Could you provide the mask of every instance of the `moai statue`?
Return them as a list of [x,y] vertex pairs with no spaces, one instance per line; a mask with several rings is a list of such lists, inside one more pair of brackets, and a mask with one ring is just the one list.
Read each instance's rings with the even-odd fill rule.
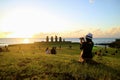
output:
[[62,42],[62,37],[59,37],[59,42]]
[[65,42],[65,39],[63,39],[63,42]]
[[47,35],[46,40],[46,42],[49,42],[49,37]]
[[53,42],[53,36],[51,36],[51,42]]
[[56,43],[58,39],[56,35],[55,37],[55,41]]

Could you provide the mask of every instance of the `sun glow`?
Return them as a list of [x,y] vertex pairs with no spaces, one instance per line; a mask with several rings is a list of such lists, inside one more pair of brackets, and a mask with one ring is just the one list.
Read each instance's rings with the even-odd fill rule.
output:
[[30,40],[27,38],[23,40],[23,43],[28,44],[26,43],[30,43]]
[[34,34],[34,33],[29,32],[25,31],[27,32],[14,32],[6,36],[9,38],[12,38],[10,37],[15,38],[32,38]]
[[6,32],[14,32],[10,34],[6,37],[26,37],[31,38],[32,36],[33,35],[37,33],[44,32],[59,32],[64,30],[68,28],[65,27],[68,23],[62,19],[61,19],[46,11],[39,9],[35,8],[31,7],[33,8],[25,7],[19,7],[14,9],[8,13],[6,13],[4,19],[2,21],[2,30]]

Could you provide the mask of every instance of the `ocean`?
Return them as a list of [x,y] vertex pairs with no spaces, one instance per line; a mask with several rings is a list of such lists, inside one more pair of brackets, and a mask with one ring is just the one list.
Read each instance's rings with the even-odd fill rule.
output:
[[[39,42],[46,41],[46,39],[44,38],[0,38],[0,45],[4,45],[17,44],[26,43],[30,43]],[[116,40],[116,38],[93,38],[93,40],[94,44],[105,43],[110,43]],[[78,42],[79,43],[80,42],[79,38],[65,38],[64,37],[65,41]]]

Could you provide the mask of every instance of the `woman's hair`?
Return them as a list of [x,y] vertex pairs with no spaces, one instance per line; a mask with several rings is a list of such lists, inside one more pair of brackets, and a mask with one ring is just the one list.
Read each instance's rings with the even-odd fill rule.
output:
[[92,39],[86,38],[87,43],[88,42],[92,42]]
[[49,49],[47,46],[46,51]]

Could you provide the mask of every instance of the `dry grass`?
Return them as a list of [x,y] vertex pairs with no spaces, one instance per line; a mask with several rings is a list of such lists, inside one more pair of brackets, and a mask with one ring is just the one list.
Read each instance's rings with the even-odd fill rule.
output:
[[[117,49],[110,48],[106,49],[109,51],[106,54],[103,47],[94,47],[93,52],[99,51],[101,48],[102,50],[103,55],[100,60],[99,56],[95,55],[93,59],[97,64],[86,64],[88,63],[82,64],[78,62],[80,50],[79,49],[79,44],[65,43],[44,43],[40,43],[38,44],[27,44],[13,45],[9,46],[9,48],[10,52],[4,52],[0,53],[0,80],[42,80],[87,80],[118,80],[120,79],[119,74],[120,76],[120,51],[114,55],[110,55]],[[46,47],[49,47],[50,49],[54,46],[57,47],[57,53],[56,55],[46,54],[45,51]],[[73,46],[72,47],[70,50],[69,45]],[[58,47],[61,46],[61,49]]]

